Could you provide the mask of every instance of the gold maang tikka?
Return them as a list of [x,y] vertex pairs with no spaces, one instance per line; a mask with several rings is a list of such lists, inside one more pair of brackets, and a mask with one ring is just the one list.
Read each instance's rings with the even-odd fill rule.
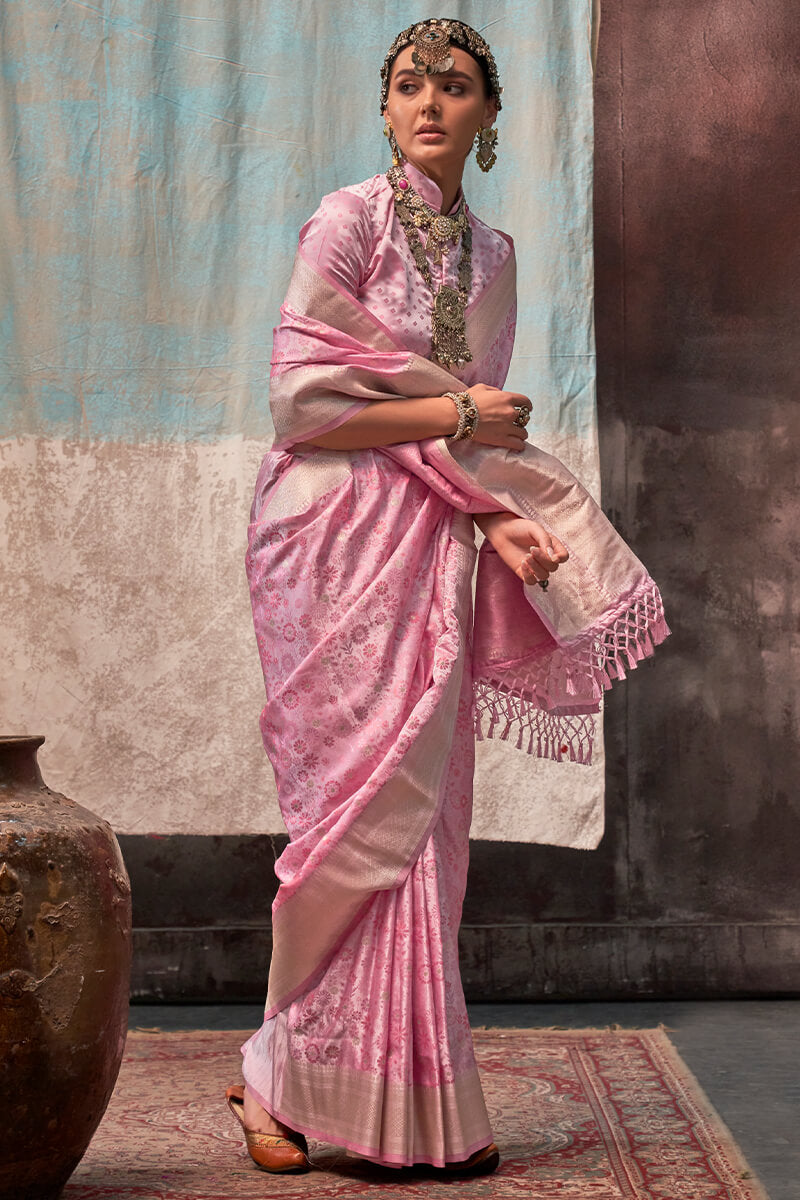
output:
[[415,47],[412,57],[416,74],[431,74],[442,73],[452,69],[455,61],[451,53],[449,28],[440,24],[432,23],[426,26],[420,24],[415,31],[414,43]]

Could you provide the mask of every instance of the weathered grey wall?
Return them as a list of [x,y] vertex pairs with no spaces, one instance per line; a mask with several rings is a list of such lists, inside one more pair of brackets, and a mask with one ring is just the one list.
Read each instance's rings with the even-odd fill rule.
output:
[[[739,995],[800,992],[800,819],[797,692],[800,511],[796,463],[800,432],[797,391],[800,338],[797,135],[800,10],[795,0],[756,5],[743,0],[604,0],[597,83],[597,330],[605,507],[661,583],[675,636],[608,702],[608,834],[593,853],[497,843],[474,843],[462,939],[465,985],[471,998]],[[134,992],[140,996],[262,998],[265,982],[274,838],[121,838],[133,879],[136,958]]]
[[[674,634],[659,662],[643,670],[610,705],[608,782],[615,809],[615,920],[700,925],[707,947],[694,966],[699,987],[711,973],[724,984],[744,978],[753,991],[800,987],[800,874],[796,866],[800,831],[797,688],[800,543],[797,457],[800,429],[797,389],[800,345],[797,135],[800,10],[794,0],[755,5],[742,0],[683,0],[654,4],[646,0],[606,0],[597,94],[598,144],[596,190],[597,310],[604,504],[662,584]],[[673,962],[657,953],[655,987],[670,988]],[[777,956],[770,969],[748,942],[748,930]]]

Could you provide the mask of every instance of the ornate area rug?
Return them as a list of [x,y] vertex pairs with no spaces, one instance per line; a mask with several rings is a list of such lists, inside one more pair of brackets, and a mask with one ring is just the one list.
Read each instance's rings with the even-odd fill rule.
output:
[[421,1173],[376,1168],[321,1143],[310,1142],[311,1157],[319,1169],[303,1176],[274,1177],[258,1171],[249,1160],[240,1131],[224,1103],[225,1085],[239,1081],[239,1047],[249,1032],[131,1032],[115,1094],[87,1154],[63,1192],[64,1200],[253,1200],[278,1196],[291,1200],[394,1194],[468,1200],[477,1197],[553,1200],[768,1200],[725,1128],[664,1033],[659,1030],[475,1030],[475,1043],[489,1110],[503,1162],[495,1176],[446,1183]]

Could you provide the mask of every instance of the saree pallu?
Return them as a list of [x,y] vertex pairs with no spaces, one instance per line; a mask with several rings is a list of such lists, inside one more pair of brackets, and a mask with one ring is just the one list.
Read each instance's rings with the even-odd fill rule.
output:
[[[368,402],[460,390],[465,382],[409,350],[351,294],[305,259],[301,249],[276,336],[270,399],[278,439],[263,463],[254,501],[247,562],[256,631],[267,691],[261,728],[291,841],[276,865],[280,885],[273,907],[273,947],[264,1025],[243,1047],[245,1080],[265,1108],[291,1127],[390,1165],[459,1161],[492,1140],[474,1061],[458,967],[457,936],[465,879],[475,733],[486,732],[528,752],[586,763],[591,757],[592,719],[604,690],[668,633],[657,587],[587,493],[559,461],[529,445],[519,454],[439,439],[362,451],[322,451],[306,440],[334,428]],[[505,510],[537,520],[562,540],[571,554],[546,591],[525,587],[487,546],[480,553],[473,635],[471,581],[475,556],[470,513]],[[515,299],[514,261],[510,259],[466,311],[472,378],[503,386],[495,349]]]
[[[536,521],[562,541],[570,555],[546,590],[522,584],[485,542],[481,550],[476,591],[475,693],[479,732],[507,739],[513,731],[517,746],[544,757],[590,763],[594,725],[590,715],[598,711],[603,692],[645,657],[669,634],[659,588],[583,486],[558,459],[528,442],[521,453],[441,437],[383,448],[381,453],[394,459],[454,507],[468,513],[507,511]],[[355,298],[306,259],[299,250],[280,326],[276,331],[270,397],[278,448],[289,449],[344,423],[366,404],[407,396],[434,396],[461,390],[464,382],[437,364],[405,349],[387,327]],[[515,264],[512,256],[466,310],[466,329],[474,360],[465,368],[469,377],[502,386],[492,373],[494,347],[515,301]]]

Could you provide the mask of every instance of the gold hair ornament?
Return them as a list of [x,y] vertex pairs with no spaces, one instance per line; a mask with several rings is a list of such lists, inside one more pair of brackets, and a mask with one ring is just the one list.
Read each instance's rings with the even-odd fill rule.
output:
[[450,70],[454,64],[451,52],[453,45],[458,45],[465,49],[485,67],[488,76],[491,94],[499,111],[502,106],[501,98],[503,89],[500,84],[496,63],[489,45],[477,31],[459,20],[432,18],[405,28],[392,42],[381,68],[381,86],[380,103],[381,113],[385,110],[388,98],[389,75],[392,63],[399,52],[409,45],[414,45],[412,59],[416,74],[434,74]]
[[453,68],[454,62],[451,52],[449,32],[443,25],[434,24],[427,26],[417,26],[414,39],[415,49],[412,54],[416,74],[428,74],[443,73]]

